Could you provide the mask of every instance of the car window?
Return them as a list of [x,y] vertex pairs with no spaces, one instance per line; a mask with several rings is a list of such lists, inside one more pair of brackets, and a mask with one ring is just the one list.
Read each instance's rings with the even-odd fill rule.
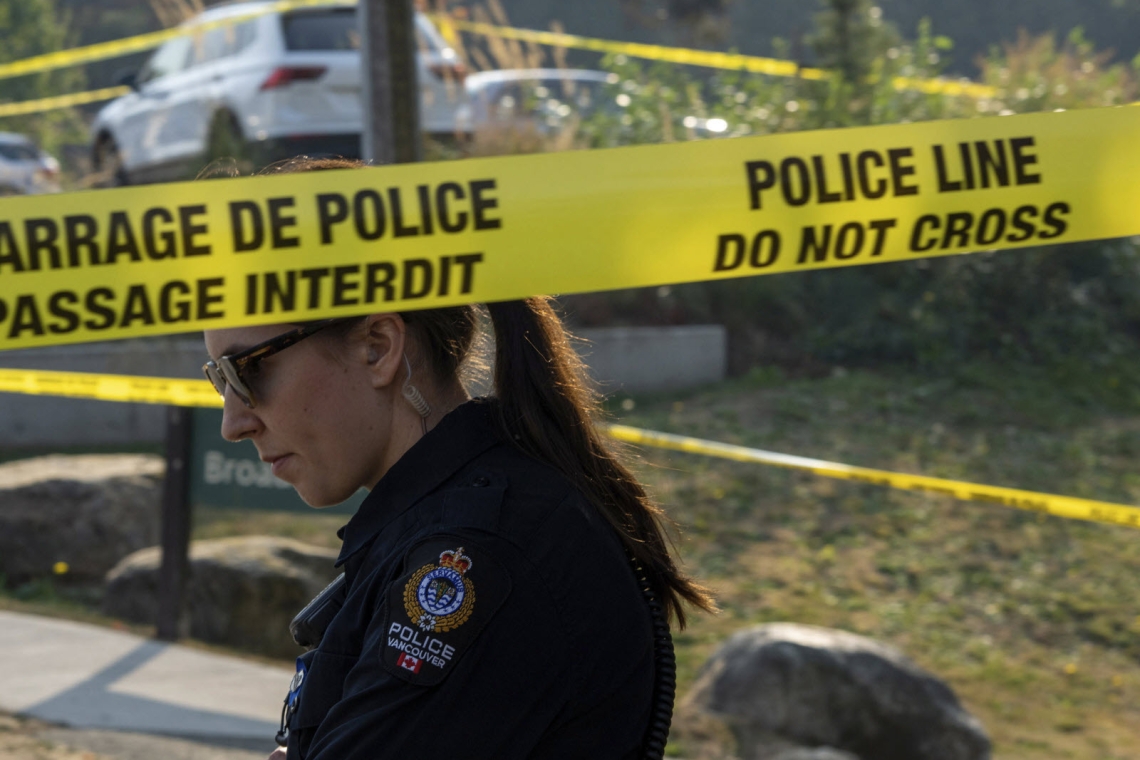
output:
[[361,41],[356,12],[353,8],[287,13],[282,16],[283,33],[286,49],[290,51],[332,51],[359,50]]
[[182,70],[187,64],[192,42],[189,37],[178,37],[166,43],[149,59],[140,72],[136,80],[140,84],[164,77]]
[[250,20],[236,25],[232,27],[234,33],[232,42],[234,53],[240,53],[250,46],[256,38],[257,20]]
[[553,97],[570,105],[580,112],[584,113],[590,111],[605,99],[604,93],[605,83],[600,81],[566,78],[543,80],[545,84]]
[[521,80],[507,81],[486,85],[479,97],[491,107],[495,107],[501,117],[512,111],[533,113],[558,112],[564,103],[583,115],[588,114],[604,100],[604,82],[569,78],[545,78],[534,80]]
[[12,161],[18,161],[39,160],[39,154],[33,145],[27,145],[8,143],[0,143],[0,158]]
[[[334,9],[288,13],[282,16],[283,33],[286,49],[290,51],[337,51],[358,50],[361,46],[361,38],[356,10],[352,8]],[[416,15],[416,33],[418,50],[438,52],[447,46],[425,17]]]
[[247,21],[241,23],[223,26],[193,35],[191,66],[199,65],[237,54],[246,48],[253,42],[255,35],[255,21]]
[[525,99],[523,88],[516,82],[502,83],[494,87],[488,88],[488,100],[502,108],[509,109],[519,108],[523,106]]

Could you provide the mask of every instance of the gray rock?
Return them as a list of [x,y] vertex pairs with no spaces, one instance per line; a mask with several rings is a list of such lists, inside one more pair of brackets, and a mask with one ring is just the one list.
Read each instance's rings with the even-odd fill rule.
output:
[[100,582],[108,570],[129,553],[158,542],[162,477],[165,465],[162,457],[143,455],[87,455],[79,456],[52,456],[16,461],[0,465],[0,573],[15,582],[51,575],[56,562],[67,562],[70,578],[82,582]]
[[[287,629],[292,617],[339,573],[334,567],[337,552],[286,539],[263,535],[192,542],[190,554],[191,569],[186,591],[182,628],[185,634],[203,641],[229,645],[271,656],[293,657],[301,652]],[[157,615],[156,588],[161,557],[159,547],[147,548],[125,558],[107,574],[103,605],[104,614],[134,622],[153,623]]]
[[[727,722],[735,735],[744,760],[833,758],[854,756],[863,760],[989,760],[992,745],[980,722],[964,710],[948,685],[914,665],[896,650],[876,641],[841,631],[791,624],[769,624],[742,631],[730,638],[705,664],[689,697],[690,704]],[[815,748],[840,755],[794,755]],[[805,749],[788,748],[785,742]]]

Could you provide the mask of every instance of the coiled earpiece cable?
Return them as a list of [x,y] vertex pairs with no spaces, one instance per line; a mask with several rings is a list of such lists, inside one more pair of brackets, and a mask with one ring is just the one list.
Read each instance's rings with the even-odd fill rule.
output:
[[406,367],[407,377],[402,388],[402,395],[420,415],[423,434],[427,433],[426,419],[431,415],[431,407],[422,394],[415,386],[411,384],[412,372],[408,357],[404,354],[403,358]]

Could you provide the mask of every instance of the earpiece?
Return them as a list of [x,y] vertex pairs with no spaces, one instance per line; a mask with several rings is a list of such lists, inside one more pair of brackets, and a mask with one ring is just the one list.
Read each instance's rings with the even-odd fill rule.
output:
[[425,419],[431,414],[431,408],[429,404],[418,389],[411,382],[412,373],[410,363],[405,353],[404,358],[407,374],[407,378],[402,389],[402,394],[407,401],[412,405],[420,416]]

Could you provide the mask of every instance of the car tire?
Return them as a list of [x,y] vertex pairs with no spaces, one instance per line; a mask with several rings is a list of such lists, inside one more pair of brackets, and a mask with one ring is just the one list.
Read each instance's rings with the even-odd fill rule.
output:
[[119,151],[113,139],[108,136],[103,136],[97,142],[94,150],[93,161],[93,166],[95,173],[94,187],[101,188],[121,187],[129,184]]
[[238,175],[251,173],[253,168],[250,152],[235,116],[229,111],[219,110],[211,120],[207,137],[204,172],[207,176],[232,174],[231,167],[235,168]]

